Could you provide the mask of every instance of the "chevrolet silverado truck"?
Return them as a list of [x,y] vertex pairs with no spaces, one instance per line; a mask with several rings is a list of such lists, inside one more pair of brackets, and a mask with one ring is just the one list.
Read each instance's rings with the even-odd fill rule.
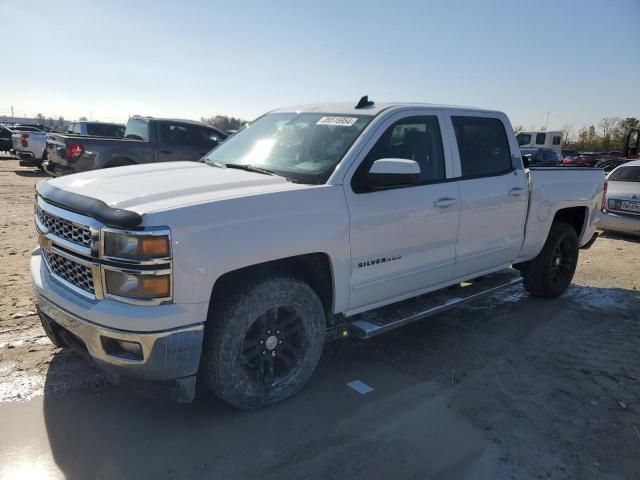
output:
[[43,326],[54,344],[84,352],[121,384],[153,388],[180,402],[192,400],[197,384],[205,387],[240,410],[266,407],[294,395],[309,380],[319,360],[325,340],[353,336],[365,339],[521,282],[532,296],[557,298],[570,286],[581,248],[592,244],[603,204],[604,174],[598,169],[525,168],[508,116],[498,111],[419,104],[376,104],[363,97],[358,104],[326,104],[286,108],[263,115],[211,151],[201,162],[167,162],[88,172],[38,183],[35,219],[40,245],[30,258],[32,281]]
[[76,134],[49,134],[47,141],[47,159],[44,164],[44,169],[53,176],[59,176],[98,169],[157,162],[180,160],[197,161],[201,158],[228,136],[224,132],[201,122],[135,116],[128,119],[123,138],[109,138]]
[[9,151],[18,158],[21,166],[41,166],[46,156],[46,139],[47,133],[38,126],[22,125],[14,125],[11,130],[12,149]]

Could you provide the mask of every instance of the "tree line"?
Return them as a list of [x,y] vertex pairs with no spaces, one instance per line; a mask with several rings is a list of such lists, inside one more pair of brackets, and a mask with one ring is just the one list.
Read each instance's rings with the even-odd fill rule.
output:
[[[626,135],[630,128],[640,128],[640,119],[633,117],[622,118],[616,117],[605,117],[597,125],[591,125],[583,127],[576,132],[570,124],[563,125],[562,130],[564,134],[564,148],[582,151],[622,151],[624,147]],[[526,130],[523,126],[518,126],[513,129],[517,132]],[[547,130],[543,126],[540,130]]]

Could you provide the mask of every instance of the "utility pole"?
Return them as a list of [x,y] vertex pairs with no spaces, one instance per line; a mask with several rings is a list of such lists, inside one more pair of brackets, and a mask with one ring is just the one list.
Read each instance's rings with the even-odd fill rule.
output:
[[546,122],[545,127],[545,131],[548,130],[548,124],[549,116],[550,112],[547,112]]

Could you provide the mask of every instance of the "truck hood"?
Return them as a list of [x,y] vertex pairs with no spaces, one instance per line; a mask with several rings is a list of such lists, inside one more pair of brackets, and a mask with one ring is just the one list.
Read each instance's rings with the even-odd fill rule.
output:
[[289,182],[285,178],[235,169],[213,167],[203,163],[187,162],[167,162],[97,170],[56,178],[49,181],[51,185],[60,189],[100,200],[112,207],[134,211],[142,215],[151,212],[179,207],[185,205],[291,189],[307,188],[310,186]]

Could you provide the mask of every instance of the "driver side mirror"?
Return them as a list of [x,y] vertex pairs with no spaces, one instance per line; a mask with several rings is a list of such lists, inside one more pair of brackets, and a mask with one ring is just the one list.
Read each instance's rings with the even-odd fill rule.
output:
[[367,180],[368,186],[372,188],[384,188],[405,186],[416,185],[420,184],[421,177],[419,164],[415,160],[389,158],[375,160],[368,173]]
[[526,154],[526,155],[522,155],[522,160],[524,167],[525,168],[529,168],[533,154]]

